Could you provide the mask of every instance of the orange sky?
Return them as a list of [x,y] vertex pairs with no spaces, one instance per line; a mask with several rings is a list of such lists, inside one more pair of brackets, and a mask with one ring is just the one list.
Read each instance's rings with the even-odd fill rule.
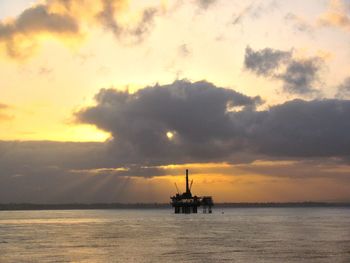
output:
[[[348,76],[350,56],[349,41],[350,18],[346,1],[247,1],[214,1],[210,4],[202,0],[182,1],[133,1],[115,0],[110,2],[111,6],[104,6],[102,1],[79,0],[68,6],[59,0],[46,1],[17,0],[0,2],[0,92],[0,141],[98,142],[103,144],[119,137],[113,130],[104,129],[95,124],[76,120],[76,113],[83,109],[97,105],[94,97],[103,88],[111,88],[132,94],[149,86],[170,84],[179,79],[185,79],[191,82],[205,80],[217,86],[236,91],[250,97],[259,96],[263,102],[256,107],[262,111],[295,99],[301,99],[307,101],[339,98],[339,88]],[[161,164],[162,176],[144,177],[134,174],[128,174],[127,194],[122,197],[116,193],[102,195],[110,180],[123,181],[126,177],[103,175],[100,180],[92,171],[105,167],[78,167],[49,161],[40,163],[46,169],[55,167],[64,174],[71,170],[91,170],[84,180],[95,182],[88,186],[83,201],[159,201],[166,202],[175,189],[174,182],[183,185],[183,171],[189,167],[193,173],[194,191],[199,194],[211,194],[219,202],[316,201],[349,201],[350,196],[348,192],[350,169],[347,163],[348,157],[334,153],[330,156],[314,156],[307,160],[299,156],[270,156],[241,163],[228,159],[203,161],[199,165],[194,161],[171,168],[171,162]],[[321,58],[322,64],[316,84],[317,94],[288,93],[282,88],[284,79],[278,75],[289,66],[282,65],[274,75],[263,77],[249,71],[244,67],[246,50],[248,46],[257,51],[266,48],[290,52],[295,61],[306,61],[313,58]],[[65,181],[55,195],[48,194],[59,176],[43,186],[23,175],[25,171],[16,171],[14,158],[25,158],[25,152],[4,147],[1,153],[12,158],[0,160],[4,185],[23,191],[23,195],[0,194],[3,200],[48,202],[62,201],[68,190],[68,196],[85,184],[76,178]],[[47,199],[42,199],[38,193],[32,194],[26,178],[48,195]],[[169,130],[162,134],[171,141],[182,134]],[[42,172],[33,171],[30,176],[35,177]],[[340,98],[346,101],[350,92]],[[119,163],[114,168],[121,168]]]

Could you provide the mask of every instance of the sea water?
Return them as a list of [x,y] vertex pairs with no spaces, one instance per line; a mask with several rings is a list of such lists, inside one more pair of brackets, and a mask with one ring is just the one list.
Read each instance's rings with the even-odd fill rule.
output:
[[71,210],[49,211],[0,211],[0,263],[15,262],[280,262],[350,262],[350,208],[215,208],[212,214],[175,214],[169,209],[158,209],[130,210],[126,209],[106,210]]

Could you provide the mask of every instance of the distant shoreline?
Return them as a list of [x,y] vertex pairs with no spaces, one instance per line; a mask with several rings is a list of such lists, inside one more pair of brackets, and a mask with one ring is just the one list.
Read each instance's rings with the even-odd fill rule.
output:
[[[101,203],[85,204],[81,203],[63,204],[45,204],[23,203],[9,203],[5,204],[0,204],[0,211],[10,211],[33,210],[84,210],[107,209],[162,209],[171,208],[170,204],[164,203],[133,203],[129,204],[117,203]],[[220,208],[280,208],[315,207],[346,207],[350,208],[350,203],[330,202],[295,202],[279,203],[270,202],[266,203],[218,203],[213,207]]]

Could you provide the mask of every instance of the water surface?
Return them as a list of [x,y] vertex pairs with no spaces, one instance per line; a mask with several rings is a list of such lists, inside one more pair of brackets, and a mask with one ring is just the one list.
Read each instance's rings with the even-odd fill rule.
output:
[[49,211],[0,211],[0,263],[15,262],[328,262],[350,262],[350,208],[229,208],[224,209],[216,208],[213,214],[174,215],[170,209],[122,210],[71,210]]

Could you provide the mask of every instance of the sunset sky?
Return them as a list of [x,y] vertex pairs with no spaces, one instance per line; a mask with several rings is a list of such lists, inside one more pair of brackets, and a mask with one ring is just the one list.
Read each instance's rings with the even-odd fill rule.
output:
[[70,203],[77,202],[168,202],[175,191],[175,181],[184,192],[184,171],[189,168],[194,193],[198,195],[212,195],[217,202],[350,201],[350,1],[346,0],[191,0],[148,0],[142,1],[110,0],[0,0],[0,202]]

